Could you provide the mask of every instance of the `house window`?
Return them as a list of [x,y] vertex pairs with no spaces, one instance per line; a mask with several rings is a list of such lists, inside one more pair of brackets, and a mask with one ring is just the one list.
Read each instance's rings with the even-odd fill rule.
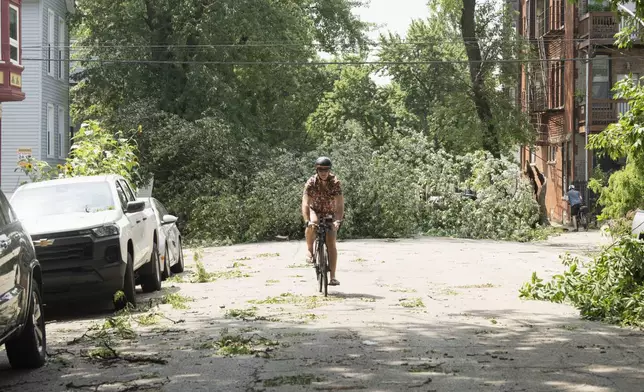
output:
[[530,164],[536,164],[537,160],[536,150],[535,147],[531,147],[530,150],[530,155],[529,160],[530,158]]
[[65,145],[65,138],[64,136],[66,127],[65,126],[65,122],[66,118],[64,109],[61,105],[58,108],[58,123],[59,145],[59,156],[61,159],[65,158],[65,152],[66,154]]
[[66,27],[65,22],[63,18],[59,18],[58,45],[58,59],[60,60],[58,70],[58,79],[64,79],[65,75],[65,68],[67,68],[67,63],[63,60],[66,60],[65,53],[66,44],[65,42],[66,30],[65,32]]
[[48,26],[47,49],[47,71],[50,76],[54,76],[55,58],[54,54],[55,36],[55,15],[53,10],[49,9],[48,14]]
[[55,147],[55,128],[54,126],[55,122],[54,116],[55,118],[54,107],[52,104],[48,104],[47,107],[47,153],[48,157],[54,157]]
[[548,163],[556,163],[557,147],[556,145],[549,145],[548,148]]
[[11,4],[9,9],[10,15],[9,37],[10,45],[10,61],[16,64],[20,64],[20,55],[19,51],[20,45],[20,31],[19,8]]

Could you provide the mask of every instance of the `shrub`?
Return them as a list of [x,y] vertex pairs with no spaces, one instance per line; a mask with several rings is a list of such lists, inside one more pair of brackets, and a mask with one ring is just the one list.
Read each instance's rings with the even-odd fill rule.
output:
[[631,236],[623,236],[611,247],[604,247],[600,253],[587,267],[586,271],[582,271],[582,262],[577,258],[566,255],[562,258],[563,265],[568,266],[568,270],[553,277],[551,281],[544,283],[534,272],[530,282],[525,283],[520,292],[521,298],[571,303],[579,310],[583,318],[594,320],[601,320],[616,324],[640,326],[644,325],[644,242]]

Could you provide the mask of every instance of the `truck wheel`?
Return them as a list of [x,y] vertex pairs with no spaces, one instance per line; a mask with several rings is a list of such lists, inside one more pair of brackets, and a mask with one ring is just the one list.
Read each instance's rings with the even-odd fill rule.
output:
[[128,303],[133,306],[136,306],[136,295],[134,275],[133,266],[133,257],[129,252],[127,257],[128,257],[124,279],[123,287],[123,291],[124,295],[118,298],[114,298],[114,305],[117,310],[121,310],[125,308]]
[[44,315],[41,294],[37,282],[32,279],[32,291],[28,311],[27,319],[24,327],[20,334],[6,343],[6,349],[8,358],[10,363],[13,368],[38,368],[44,365],[46,358],[46,336]]
[[144,293],[148,293],[156,291],[161,290],[161,280],[160,261],[158,247],[156,241],[153,246],[153,251],[149,263],[151,263],[152,273],[141,277],[141,285]]

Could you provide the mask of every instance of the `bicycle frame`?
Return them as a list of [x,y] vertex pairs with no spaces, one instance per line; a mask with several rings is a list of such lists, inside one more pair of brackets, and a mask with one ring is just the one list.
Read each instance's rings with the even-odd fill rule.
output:
[[[324,291],[324,295],[327,296],[328,292],[328,275],[329,271],[328,260],[328,252],[326,249],[326,235],[331,228],[332,222],[333,221],[331,216],[326,216],[313,226],[316,226],[316,239],[314,245],[314,255],[316,274],[318,278],[320,292]],[[323,264],[319,264],[321,259],[324,261]]]

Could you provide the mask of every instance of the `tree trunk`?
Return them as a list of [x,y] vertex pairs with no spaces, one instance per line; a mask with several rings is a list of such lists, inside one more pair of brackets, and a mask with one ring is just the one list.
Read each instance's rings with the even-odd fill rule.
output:
[[483,126],[483,138],[482,145],[484,149],[492,154],[496,158],[500,157],[500,152],[499,139],[496,130],[492,121],[492,113],[489,101],[485,93],[485,74],[483,71],[482,57],[478,39],[476,36],[475,14],[476,4],[475,0],[463,0],[463,8],[460,22],[463,39],[469,63],[469,67],[473,100],[476,106],[477,114]]

